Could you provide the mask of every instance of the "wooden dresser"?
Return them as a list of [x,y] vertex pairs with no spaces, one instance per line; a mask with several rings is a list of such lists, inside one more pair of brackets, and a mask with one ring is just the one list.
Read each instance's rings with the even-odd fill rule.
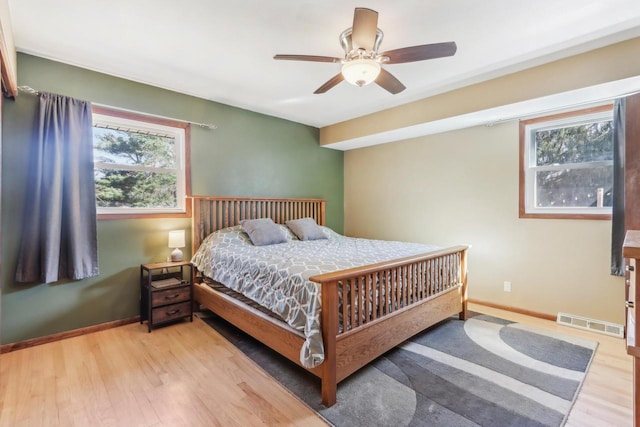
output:
[[623,246],[623,256],[628,260],[626,285],[627,290],[626,295],[626,341],[628,354],[634,358],[633,365],[633,389],[634,415],[633,413],[634,426],[640,427],[640,410],[639,406],[640,394],[640,329],[638,323],[640,311],[638,305],[640,302],[640,275],[637,274],[640,267],[640,230],[629,230],[626,234]]

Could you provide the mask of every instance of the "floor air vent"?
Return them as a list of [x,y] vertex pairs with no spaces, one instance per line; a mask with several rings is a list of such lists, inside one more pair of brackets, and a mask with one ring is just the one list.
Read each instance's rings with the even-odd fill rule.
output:
[[617,324],[602,321],[559,312],[557,318],[557,323],[564,325],[591,331],[622,338],[624,337],[624,326]]

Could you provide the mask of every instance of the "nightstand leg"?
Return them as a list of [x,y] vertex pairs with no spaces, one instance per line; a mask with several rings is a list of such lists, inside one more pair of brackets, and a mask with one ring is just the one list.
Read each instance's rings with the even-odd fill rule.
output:
[[189,276],[190,301],[191,299],[190,309],[191,313],[190,318],[190,322],[193,322],[193,316],[195,305],[195,301],[193,296],[194,290],[195,271],[195,267],[191,264],[189,267],[189,272],[190,278]]
[[147,277],[147,314],[148,332],[150,333],[152,329],[152,276],[151,271],[149,271]]
[[143,314],[144,307],[143,306],[143,294],[144,290],[142,285],[144,277],[142,265],[140,268],[140,287],[139,304],[140,310],[139,308],[140,318],[140,324],[143,324],[144,319]]

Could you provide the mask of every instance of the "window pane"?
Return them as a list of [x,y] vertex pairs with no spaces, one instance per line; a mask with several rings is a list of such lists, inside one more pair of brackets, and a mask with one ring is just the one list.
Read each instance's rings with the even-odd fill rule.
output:
[[127,165],[137,165],[162,168],[174,168],[176,163],[174,138],[154,135],[150,135],[129,131],[123,131],[94,127],[93,129],[94,161],[99,162]]
[[613,142],[611,121],[601,121],[582,125],[543,130],[535,131],[536,166],[559,164],[568,164],[607,160],[612,160],[612,152]]
[[176,174],[105,169],[96,168],[94,174],[96,182],[96,198],[98,207],[161,208],[174,208],[178,207],[176,193],[177,185]]
[[[540,208],[583,207],[612,207],[612,202],[611,198],[613,182],[613,168],[611,166],[583,169],[566,169],[558,171],[536,171],[536,207]],[[599,188],[601,193],[601,204],[598,206],[598,194]]]

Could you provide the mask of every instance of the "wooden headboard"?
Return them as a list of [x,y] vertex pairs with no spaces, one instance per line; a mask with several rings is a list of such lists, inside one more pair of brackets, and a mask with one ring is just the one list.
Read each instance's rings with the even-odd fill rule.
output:
[[192,196],[192,255],[196,252],[204,238],[216,230],[237,225],[244,219],[269,218],[279,224],[284,224],[287,220],[309,217],[314,218],[319,225],[325,225],[325,206],[326,200],[322,199],[296,198],[262,198],[240,197]]

